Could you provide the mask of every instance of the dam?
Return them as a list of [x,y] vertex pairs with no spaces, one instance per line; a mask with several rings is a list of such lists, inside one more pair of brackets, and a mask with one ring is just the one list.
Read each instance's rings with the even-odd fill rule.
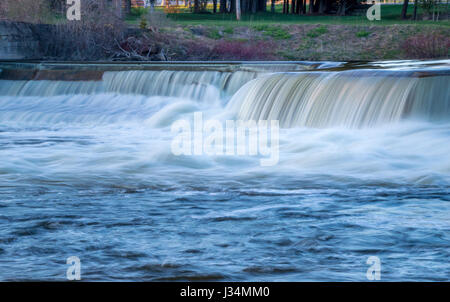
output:
[[[448,280],[450,191],[450,60],[433,61],[340,62],[100,63],[18,61],[0,61],[0,259],[0,280],[59,280],[64,277],[66,257],[74,255],[82,259],[84,280],[201,281],[364,281],[369,255],[382,258],[383,281],[410,280]],[[260,166],[261,155],[229,156],[222,154],[177,155],[170,151],[174,136],[170,126],[180,120],[191,122],[199,111],[206,120],[279,121],[279,161],[274,166]]]

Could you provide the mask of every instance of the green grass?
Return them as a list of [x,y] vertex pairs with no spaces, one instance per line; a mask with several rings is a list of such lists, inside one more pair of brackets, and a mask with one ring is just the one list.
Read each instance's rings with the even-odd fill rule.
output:
[[326,26],[322,25],[316,28],[311,30],[311,31],[307,33],[307,36],[312,38],[319,37],[319,36],[328,32],[328,28]]
[[230,35],[234,33],[234,28],[231,26],[226,26],[224,30],[223,31],[224,33],[229,34],[230,34]]
[[368,32],[364,30],[360,31],[359,30],[356,34],[356,36],[360,38],[367,37],[370,35],[370,32]]
[[272,37],[273,38],[278,40],[282,40],[291,38],[291,35],[284,28],[271,25],[256,25],[252,27],[257,31],[261,31],[263,35]]
[[[402,20],[400,16],[402,5],[381,5],[381,21],[368,21],[364,13],[359,15],[343,16],[292,15],[285,15],[281,13],[282,6],[277,4],[276,13],[272,13],[268,12],[262,13],[243,15],[240,22],[235,20],[235,15],[231,14],[215,14],[209,13],[195,14],[186,9],[181,8],[179,13],[173,14],[168,14],[168,17],[177,23],[183,25],[206,25],[229,26],[244,26],[259,25],[282,24],[325,24],[329,25],[336,24],[361,25],[381,25],[404,24],[429,24],[445,26],[450,26],[450,21],[443,21],[435,22],[428,20],[424,21]],[[412,15],[414,6],[410,5],[408,9],[408,16]],[[417,13],[421,14],[421,8],[419,8]],[[445,9],[445,5],[443,5],[442,9]]]
[[217,39],[215,40],[222,38],[221,34],[220,34],[218,29],[216,28],[212,28],[212,29],[208,31],[207,36],[212,39]]

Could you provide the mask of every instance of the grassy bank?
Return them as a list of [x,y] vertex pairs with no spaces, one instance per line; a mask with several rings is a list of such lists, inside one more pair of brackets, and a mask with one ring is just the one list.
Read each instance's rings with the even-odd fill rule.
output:
[[315,24],[285,24],[281,25],[259,24],[246,25],[248,26],[210,25],[195,25],[177,26],[161,30],[165,40],[168,57],[175,60],[328,60],[338,61],[371,60],[419,59],[428,58],[445,58],[449,57],[450,41],[450,28],[430,25],[393,25],[389,26],[375,25]]
[[[400,19],[402,5],[381,5],[381,21],[368,21],[365,10],[355,11],[351,16],[317,15],[285,15],[281,13],[282,6],[276,6],[277,13],[263,13],[243,15],[241,21],[236,21],[233,14],[207,13],[195,14],[185,7],[177,8],[175,13],[163,13],[164,8],[158,8],[155,17],[158,34],[167,52],[168,58],[174,60],[333,60],[337,61],[358,60],[382,60],[405,59],[443,58],[449,57],[450,41],[450,24],[448,20],[433,21],[424,19],[423,10],[419,7],[417,20],[412,20],[414,5],[408,7],[408,20]],[[141,18],[136,15],[128,18],[127,22],[136,27],[140,25]],[[447,7],[443,4],[440,9],[445,11]],[[446,15],[441,12],[441,19]]]

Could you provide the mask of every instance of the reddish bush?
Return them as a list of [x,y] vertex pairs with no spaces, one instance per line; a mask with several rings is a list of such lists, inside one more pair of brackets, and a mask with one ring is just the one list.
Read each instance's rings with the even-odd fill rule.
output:
[[208,45],[203,42],[193,41],[186,41],[182,44],[183,48],[183,52],[184,54],[181,59],[181,60],[185,60],[187,56],[188,60],[208,60],[210,57],[211,53],[211,49]]
[[268,60],[273,59],[274,55],[273,54],[275,47],[274,43],[266,41],[233,41],[221,40],[216,43],[211,52],[212,58],[220,60]]
[[407,56],[413,58],[419,59],[432,58],[440,58],[449,56],[450,42],[450,37],[440,33],[434,32],[430,34],[420,34],[412,36],[405,40],[402,46]]

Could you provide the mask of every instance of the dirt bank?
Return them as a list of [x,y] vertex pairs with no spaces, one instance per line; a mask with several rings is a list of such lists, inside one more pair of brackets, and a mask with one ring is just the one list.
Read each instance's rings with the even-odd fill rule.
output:
[[163,42],[169,60],[276,60],[331,60],[335,61],[366,60],[415,59],[438,58],[448,58],[450,46],[450,29],[446,27],[406,25],[374,26],[334,25],[282,25],[278,26],[230,27],[208,26],[199,25],[197,26],[179,27],[167,29],[160,29],[159,34],[164,37]]

